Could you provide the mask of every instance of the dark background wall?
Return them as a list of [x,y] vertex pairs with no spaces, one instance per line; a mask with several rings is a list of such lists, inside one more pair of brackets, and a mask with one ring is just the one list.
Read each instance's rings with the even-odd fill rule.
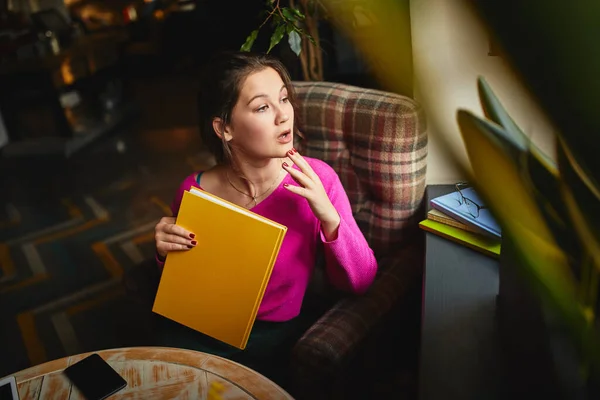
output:
[[[243,44],[247,36],[263,22],[264,18],[260,15],[264,8],[264,0],[211,1],[207,0],[199,0],[196,15],[194,42],[189,44],[201,59],[216,51],[226,49],[237,49]],[[368,87],[378,88],[379,86],[361,56],[355,49],[352,42],[347,39],[326,21],[322,21],[320,25],[320,32],[323,55],[325,80],[338,81]],[[402,69],[412,70],[412,59],[410,25],[409,0],[392,0],[400,2],[406,11],[403,15],[405,21],[398,21],[399,25],[404,27],[402,37],[396,38],[403,48],[409,49],[403,58],[405,65]],[[290,50],[285,37],[280,44],[273,49],[273,53],[281,58],[289,69],[294,79],[302,79],[301,68],[297,57]],[[257,51],[267,51],[272,31],[267,24],[261,30],[253,48]],[[407,93],[401,93],[412,97],[412,82],[408,82],[407,87]],[[285,5],[286,1],[282,1],[281,6]]]

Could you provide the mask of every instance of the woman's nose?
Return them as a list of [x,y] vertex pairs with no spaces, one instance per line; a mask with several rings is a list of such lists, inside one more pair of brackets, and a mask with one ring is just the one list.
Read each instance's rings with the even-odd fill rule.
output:
[[277,123],[280,124],[287,122],[290,119],[289,114],[280,110],[279,114],[278,112]]

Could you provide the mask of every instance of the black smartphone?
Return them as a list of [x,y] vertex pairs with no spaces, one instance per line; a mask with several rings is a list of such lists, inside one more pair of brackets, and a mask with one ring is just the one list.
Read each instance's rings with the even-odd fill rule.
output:
[[4,378],[0,379],[0,400],[19,400],[19,395],[18,393],[16,380],[14,376]]
[[104,399],[122,389],[128,384],[112,367],[97,354],[95,353],[68,367],[63,371],[69,379],[85,397],[88,400],[99,400]]

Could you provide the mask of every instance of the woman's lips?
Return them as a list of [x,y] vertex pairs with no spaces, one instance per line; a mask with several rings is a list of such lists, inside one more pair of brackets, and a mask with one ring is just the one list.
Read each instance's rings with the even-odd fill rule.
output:
[[291,130],[288,130],[278,136],[277,140],[281,143],[284,144],[286,144],[292,141],[293,137]]

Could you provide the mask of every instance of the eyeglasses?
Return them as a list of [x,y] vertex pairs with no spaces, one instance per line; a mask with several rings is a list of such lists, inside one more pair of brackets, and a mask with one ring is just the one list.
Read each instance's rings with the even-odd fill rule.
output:
[[460,205],[465,204],[467,209],[468,213],[475,218],[479,218],[480,210],[488,208],[485,206],[479,205],[479,204],[467,197],[466,198],[460,189],[465,189],[469,187],[469,184],[465,182],[460,182],[455,184],[456,190],[456,199]]

